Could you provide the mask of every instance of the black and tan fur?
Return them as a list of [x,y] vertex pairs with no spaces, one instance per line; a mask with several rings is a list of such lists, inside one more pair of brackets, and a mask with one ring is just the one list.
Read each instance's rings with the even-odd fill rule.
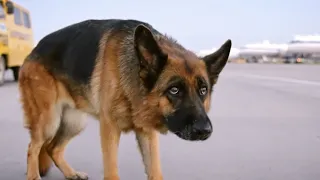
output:
[[104,180],[119,180],[117,157],[119,140],[122,132],[134,131],[149,180],[163,180],[159,158],[158,132],[163,133],[169,131],[186,140],[206,140],[211,134],[213,128],[207,115],[210,108],[211,95],[213,87],[226,63],[231,49],[231,40],[227,41],[214,53],[204,57],[198,57],[172,39],[160,33],[147,23],[134,20],[88,20],[63,28],[44,37],[26,59],[20,71],[19,86],[24,113],[25,125],[30,131],[31,140],[28,148],[27,169],[27,180],[37,180],[47,173],[53,161],[67,179],[88,179],[86,174],[75,170],[64,160],[64,150],[70,140],[84,129],[86,124],[86,115],[92,115],[100,121],[101,148],[103,154]]

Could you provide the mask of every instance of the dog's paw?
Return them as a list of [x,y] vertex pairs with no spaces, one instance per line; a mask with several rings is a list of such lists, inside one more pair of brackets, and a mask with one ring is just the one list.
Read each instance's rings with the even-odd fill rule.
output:
[[117,175],[113,175],[115,176],[105,177],[104,176],[104,180],[120,180],[119,176]]
[[66,177],[67,180],[88,180],[89,178],[87,174],[83,172],[76,172],[74,175]]
[[161,175],[153,175],[149,177],[148,176],[148,180],[163,180],[163,176]]
[[41,180],[41,177],[39,176],[31,176],[26,178],[28,179],[26,180]]

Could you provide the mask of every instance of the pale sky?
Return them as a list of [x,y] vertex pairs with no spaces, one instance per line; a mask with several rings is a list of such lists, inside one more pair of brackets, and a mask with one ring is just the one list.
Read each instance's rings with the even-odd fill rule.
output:
[[91,19],[119,18],[143,20],[149,23],[162,32],[170,34],[184,46],[194,51],[199,51],[203,49],[209,49],[220,46],[224,41],[230,38],[233,42],[234,47],[239,47],[248,43],[262,42],[264,40],[269,40],[274,43],[285,43],[291,40],[295,34],[311,34],[320,33],[320,23],[318,23],[320,16],[319,10],[320,4],[320,0],[208,0],[186,1],[178,0],[174,1],[164,0],[159,1],[141,0],[137,1],[127,0],[86,0],[16,0],[16,2],[27,8],[31,11],[31,19],[34,30],[35,42],[39,41],[45,35],[57,29],[82,20]]

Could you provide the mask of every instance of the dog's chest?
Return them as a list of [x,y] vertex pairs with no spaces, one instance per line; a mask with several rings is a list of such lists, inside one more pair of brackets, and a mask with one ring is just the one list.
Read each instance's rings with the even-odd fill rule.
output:
[[132,119],[132,112],[131,105],[127,98],[124,97],[126,96],[120,95],[119,96],[115,96],[112,102],[110,113],[111,113],[112,120],[117,122],[118,127],[123,131],[129,131],[133,129],[134,127],[134,125]]

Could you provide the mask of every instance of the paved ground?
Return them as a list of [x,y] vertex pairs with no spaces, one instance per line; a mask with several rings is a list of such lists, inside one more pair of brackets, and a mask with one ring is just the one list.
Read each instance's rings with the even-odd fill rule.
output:
[[[213,106],[210,114],[215,128],[214,135],[208,141],[201,143],[192,143],[181,140],[172,135],[166,136],[161,136],[161,154],[164,176],[165,180],[283,180],[287,179],[294,180],[320,180],[320,66],[296,65],[270,65],[246,64],[242,65],[228,64],[219,81],[213,97]],[[0,180],[24,179],[26,166],[26,150],[29,136],[22,126],[21,111],[18,102],[17,84],[10,82],[0,88],[0,140],[1,144],[0,153]],[[93,180],[102,179],[102,168],[97,121],[92,121],[82,135],[75,138],[68,147],[66,154],[66,158],[76,169],[87,172]],[[127,135],[122,137],[119,157],[120,175],[123,180],[144,180],[142,163],[132,135]],[[55,168],[44,180],[64,179],[62,174]]]

